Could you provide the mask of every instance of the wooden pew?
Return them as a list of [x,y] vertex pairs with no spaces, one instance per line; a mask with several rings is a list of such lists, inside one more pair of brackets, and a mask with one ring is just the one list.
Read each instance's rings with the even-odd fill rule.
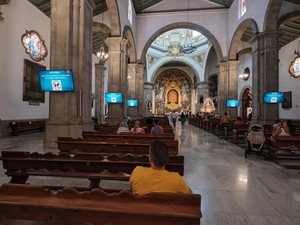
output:
[[201,209],[201,196],[197,194],[161,193],[149,193],[148,195],[140,196],[135,195],[128,191],[122,191],[118,193],[109,194],[100,189],[94,189],[90,191],[80,192],[70,187],[67,187],[54,193],[51,192],[43,186],[15,184],[3,184],[0,188],[0,214],[13,221],[18,220],[37,221],[50,221],[55,220],[55,225],[86,224],[102,225],[107,224],[130,225],[154,225],[199,225],[202,216]]
[[[3,164],[3,168],[6,170],[5,174],[11,177],[10,183],[17,183],[24,184],[30,176],[68,177],[88,179],[90,180],[89,188],[98,188],[101,180],[115,180],[128,181],[131,173],[136,166],[150,167],[149,159],[147,155],[138,156],[128,155],[106,155],[96,154],[92,155],[88,154],[79,154],[72,156],[66,153],[60,154],[47,153],[43,154],[38,153],[2,151],[1,159]],[[184,173],[184,156],[171,156],[165,168],[170,171],[177,172],[182,176]],[[54,189],[61,188],[59,187],[49,186],[49,188]],[[79,189],[84,189],[80,187],[76,187]]]
[[[285,159],[283,160],[290,159],[294,159],[299,160],[300,158],[300,137],[298,136],[293,137],[287,136],[276,136],[278,137],[274,140],[273,138],[267,138],[266,145],[267,150],[268,148],[268,155],[267,153],[268,158],[275,161],[276,163],[280,159]],[[298,152],[298,155],[293,153]]]
[[[154,140],[139,140],[129,139],[125,141],[121,139],[119,140],[115,139],[109,140],[103,140],[98,138],[92,139],[75,139],[67,137],[57,137],[58,150],[61,152],[67,152],[75,154],[77,152],[93,152],[113,154],[114,153],[121,154],[125,154],[129,153],[134,154],[148,154],[150,145]],[[178,140],[165,140],[163,141],[168,147],[171,155],[178,155]]]
[[33,132],[37,131],[39,132],[43,132],[45,131],[45,127],[46,121],[42,120],[38,120],[36,121],[28,121],[12,122],[11,121],[10,126],[12,130],[10,134],[10,135],[15,136],[19,135],[21,133]]
[[133,138],[137,140],[142,139],[149,140],[147,139],[158,140],[174,140],[175,138],[175,137],[174,133],[169,133],[159,134],[152,134],[148,133],[144,134],[135,134],[130,132],[126,132],[118,134],[114,133],[104,133],[93,131],[83,131],[82,136],[84,138],[100,138],[104,140],[108,138],[115,138],[120,139],[120,138],[124,139],[124,138],[128,139],[133,139]]
[[246,143],[246,139],[248,130],[248,126],[245,126],[243,125],[239,127],[237,125],[236,128],[232,130],[233,141],[232,142],[237,145],[240,145],[239,140],[243,140],[243,145],[247,144]]
[[224,136],[224,128],[230,125],[230,123],[223,123],[221,124],[216,124],[215,133],[215,135],[219,137]]

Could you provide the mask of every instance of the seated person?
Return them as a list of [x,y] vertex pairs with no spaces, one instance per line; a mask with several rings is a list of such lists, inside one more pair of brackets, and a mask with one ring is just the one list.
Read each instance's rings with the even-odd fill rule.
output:
[[130,130],[132,133],[139,134],[145,134],[145,132],[144,128],[141,128],[140,125],[140,121],[136,120],[135,123],[134,128],[130,128],[132,129]]
[[273,131],[277,131],[275,130],[279,127],[282,127],[282,123],[281,120],[277,119],[279,120],[275,120],[275,122],[273,126]]
[[221,123],[229,123],[230,122],[230,118],[227,113],[228,112],[225,112],[223,117],[221,119]]
[[274,129],[272,133],[272,138],[274,138],[274,139],[278,136],[291,136],[295,134],[294,129],[292,129],[292,121],[290,120],[284,120],[283,122],[283,126],[281,127],[277,127],[275,131]]
[[119,134],[123,132],[130,132],[130,130],[129,129],[125,127],[125,123],[123,120],[121,123],[120,121],[119,129],[118,127],[117,134]]
[[241,117],[238,116],[237,119],[237,121],[235,121],[234,125],[244,125],[244,122]]
[[159,121],[156,119],[154,122],[155,125],[151,128],[151,134],[163,134],[163,128],[159,125]]
[[123,118],[119,118],[119,124],[118,122],[119,127],[122,121],[123,122],[125,123],[125,127],[128,128],[129,128],[127,123]]
[[184,193],[192,193],[191,189],[188,186],[182,177],[176,172],[170,172],[164,169],[169,159],[169,150],[166,144],[160,141],[155,141],[151,143],[149,151],[149,160],[152,167],[147,167],[137,166],[133,171],[131,175],[129,180],[131,187],[131,189],[134,194],[143,195],[153,192],[161,192]]

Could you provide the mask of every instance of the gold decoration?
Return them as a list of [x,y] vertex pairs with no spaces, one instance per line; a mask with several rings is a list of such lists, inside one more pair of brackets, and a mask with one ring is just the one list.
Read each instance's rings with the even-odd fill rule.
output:
[[149,63],[152,64],[154,62],[154,58],[152,57],[149,59]]
[[[170,82],[168,86],[166,87],[165,102],[165,106],[170,109],[173,110],[174,110],[179,107],[181,106],[181,101],[180,88],[175,81],[171,81],[173,82]],[[171,91],[176,91],[178,94],[178,103],[173,102],[169,103],[168,102],[168,93]]]
[[292,76],[296,78],[300,77],[300,56],[297,57],[292,61],[290,66],[289,68],[289,72],[291,75]]
[[170,44],[171,45],[171,49],[169,51],[166,56],[174,56],[174,58],[177,56],[181,56],[185,55],[181,52],[179,45],[181,44],[179,42],[175,41]]
[[203,62],[203,60],[201,56],[198,56],[197,58],[198,62],[201,62],[199,63]]

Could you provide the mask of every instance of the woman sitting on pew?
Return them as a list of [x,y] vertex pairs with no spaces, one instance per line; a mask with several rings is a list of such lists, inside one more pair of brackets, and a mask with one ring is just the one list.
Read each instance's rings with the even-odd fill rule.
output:
[[156,119],[154,122],[155,125],[151,128],[151,134],[163,134],[163,128],[159,125],[159,121]]
[[144,129],[140,127],[140,121],[136,120],[135,123],[135,127],[130,130],[132,133],[139,134],[145,134],[145,130]]
[[130,131],[127,127],[126,129],[125,123],[123,120],[121,123],[120,121],[119,127],[117,131],[117,134],[119,134],[123,132],[130,132]]
[[238,116],[236,121],[235,121],[234,125],[244,125],[244,122],[240,116]]
[[295,130],[293,126],[292,128],[292,121],[290,120],[284,120],[283,122],[283,126],[281,127],[276,127],[278,128],[274,131],[273,129],[272,136],[274,140],[277,136],[291,136],[295,135]]

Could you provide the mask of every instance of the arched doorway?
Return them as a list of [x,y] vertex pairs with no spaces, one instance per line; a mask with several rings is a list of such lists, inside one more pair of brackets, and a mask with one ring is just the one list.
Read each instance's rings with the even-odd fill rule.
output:
[[252,94],[250,89],[249,88],[245,89],[245,90],[243,94],[242,101],[242,115],[241,115],[243,120],[246,120],[248,117],[249,113],[253,112],[252,111]]

